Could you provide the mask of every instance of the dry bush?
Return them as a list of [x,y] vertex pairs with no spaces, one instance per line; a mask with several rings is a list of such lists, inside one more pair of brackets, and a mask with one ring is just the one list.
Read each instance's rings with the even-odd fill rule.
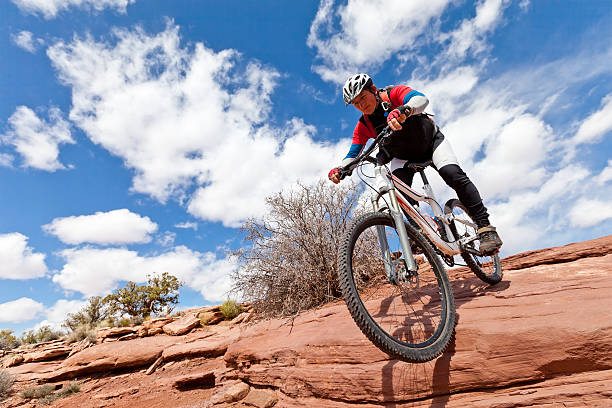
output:
[[0,350],[4,350],[6,351],[11,350],[21,345],[21,340],[13,335],[13,330],[4,329],[0,331]]
[[14,377],[4,370],[0,370],[0,399],[2,399],[14,383]]
[[96,329],[89,324],[81,324],[73,329],[66,337],[65,340],[68,343],[74,343],[88,338],[91,344],[96,342]]
[[347,182],[338,186],[322,180],[313,186],[298,185],[295,189],[278,193],[266,199],[269,212],[261,219],[248,219],[242,227],[248,246],[233,253],[239,261],[239,269],[233,273],[233,291],[240,294],[243,299],[252,301],[255,312],[266,317],[290,315],[332,301],[340,296],[337,275],[336,261],[342,238],[355,212],[360,193],[354,184]]

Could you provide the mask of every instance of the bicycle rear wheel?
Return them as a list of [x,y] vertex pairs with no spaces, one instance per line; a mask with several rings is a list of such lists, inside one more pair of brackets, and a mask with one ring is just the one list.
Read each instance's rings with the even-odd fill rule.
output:
[[[455,322],[455,305],[450,283],[438,256],[422,234],[405,222],[406,228],[416,254],[418,269],[416,273],[407,273],[398,234],[390,215],[378,212],[363,215],[354,222],[345,237],[339,258],[338,274],[340,286],[349,310],[356,324],[372,343],[391,356],[409,362],[423,362],[432,360],[443,352],[454,334]],[[383,257],[385,253],[380,244],[379,232],[386,237],[393,266],[391,278],[385,268]]]
[[[496,254],[492,256],[479,256],[466,251],[462,251],[461,255],[467,265],[474,273],[478,278],[485,282],[493,285],[501,281],[503,276],[501,262],[499,256]],[[455,219],[451,224],[450,228],[456,240],[466,237],[475,235],[477,228],[475,223],[467,213],[466,207],[457,199],[450,199],[445,206],[445,213],[448,214],[452,213]],[[478,251],[479,247],[479,240],[474,240],[469,245],[474,249]]]

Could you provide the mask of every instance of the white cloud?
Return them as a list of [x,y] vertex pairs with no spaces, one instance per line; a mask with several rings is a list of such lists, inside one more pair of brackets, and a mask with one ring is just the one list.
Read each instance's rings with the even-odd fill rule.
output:
[[388,1],[378,0],[349,0],[346,5],[336,6],[335,0],[322,0],[314,20],[311,25],[307,45],[317,51],[317,58],[322,62],[312,68],[326,81],[342,83],[348,75],[361,71],[375,69],[396,53],[413,49],[449,4],[451,0],[392,0]]
[[440,43],[450,39],[450,43],[445,53],[445,58],[458,58],[463,59],[471,50],[473,54],[478,54],[486,48],[485,36],[493,30],[500,23],[503,12],[509,1],[507,0],[481,0],[476,6],[476,14],[474,18],[470,20],[464,20],[458,29],[448,34],[440,34]]
[[41,39],[35,39],[33,33],[24,30],[19,32],[19,33],[15,35],[11,34],[11,38],[14,43],[21,48],[31,53],[36,52],[37,48],[45,42]]
[[173,232],[169,231],[165,231],[165,232],[161,234],[157,237],[157,241],[164,247],[168,247],[174,244],[176,237],[177,234]]
[[0,234],[0,279],[19,279],[23,280],[36,278],[44,276],[47,271],[47,267],[45,263],[45,255],[40,253],[35,253],[31,247],[27,246],[27,242],[28,238],[24,235],[19,233],[10,233],[8,234]]
[[[422,57],[419,53],[435,42],[444,46],[436,64],[448,65],[469,55],[479,55],[488,48],[486,38],[503,21],[502,17],[509,0],[483,0],[475,4],[475,16],[470,19],[464,19],[455,31],[447,32],[440,32],[440,19],[445,11],[452,2],[447,0],[417,0],[409,1],[395,0],[391,1],[349,0],[346,5],[337,5],[335,0],[322,0],[317,13],[311,25],[307,45],[317,51],[318,65],[313,66],[314,71],[320,75],[323,80],[342,84],[348,75],[364,71],[370,72],[376,70],[386,61],[395,57],[402,63],[410,59],[418,60]],[[422,65],[430,65],[434,61],[430,61]]]
[[174,227],[184,229],[192,229],[195,231],[199,230],[198,229],[198,224],[195,222],[182,222],[184,223],[179,223],[174,225]]
[[595,143],[601,140],[604,135],[612,130],[612,94],[609,94],[602,99],[601,109],[588,116],[582,123],[572,140],[572,144],[589,143]]
[[7,121],[11,129],[5,134],[0,136],[0,140],[5,144],[13,145],[15,150],[24,157],[24,167],[31,167],[52,172],[56,170],[65,168],[58,160],[60,144],[74,143],[71,136],[69,123],[62,118],[60,110],[53,107],[49,109],[49,121],[42,120],[30,108],[20,105]]
[[0,323],[20,323],[29,321],[39,316],[44,311],[44,305],[30,298],[23,297],[16,300],[3,303],[0,303]]
[[235,267],[231,260],[225,259],[218,259],[212,252],[202,253],[191,250],[183,246],[177,246],[168,252],[157,255],[143,256],[134,251],[116,248],[103,249],[89,248],[69,249],[62,251],[61,255],[66,262],[61,271],[53,276],[53,281],[67,290],[78,291],[87,297],[106,294],[118,287],[120,282],[124,281],[145,282],[147,276],[167,272],[177,277],[183,281],[191,288],[200,292],[205,299],[211,301],[219,301],[224,299],[230,287],[229,274]]
[[601,185],[602,185],[610,181],[612,181],[612,160],[608,160],[607,166],[604,168],[596,179],[597,183]]
[[144,243],[151,241],[151,234],[158,230],[158,226],[148,218],[132,212],[127,209],[119,209],[106,212],[97,212],[92,215],[73,216],[55,219],[49,224],[42,226],[43,230],[56,236],[63,242],[69,244],[93,243],[102,245]]
[[169,26],[166,30],[156,35],[148,35],[139,28],[132,31],[115,30],[116,45],[95,41],[91,38],[76,39],[70,44],[61,42],[49,48],[48,53],[63,82],[72,87],[73,101],[70,119],[85,132],[90,139],[124,160],[126,165],[135,170],[132,190],[152,196],[162,202],[172,198],[189,201],[189,212],[196,216],[234,226],[247,217],[261,214],[264,197],[292,183],[298,178],[309,180],[326,175],[329,166],[345,152],[347,142],[334,146],[314,142],[311,136],[316,130],[296,118],[279,129],[266,125],[272,108],[271,98],[279,73],[254,61],[244,63],[236,51],[226,50],[215,52],[197,42],[191,49],[181,48],[178,27]]
[[0,153],[0,166],[5,167],[13,167],[12,163],[14,159],[15,158],[11,155],[6,153]]
[[92,8],[97,11],[101,11],[105,8],[114,8],[125,14],[127,5],[134,3],[136,0],[11,0],[23,11],[32,14],[41,14],[47,19],[54,18],[60,11],[68,9],[70,7]]
[[52,307],[45,308],[44,315],[45,318],[33,327],[34,330],[44,326],[49,326],[55,330],[66,330],[62,325],[69,313],[74,313],[80,310],[87,302],[82,300],[75,300],[59,299]]
[[612,207],[609,200],[604,201],[595,199],[582,198],[573,206],[569,212],[571,223],[574,226],[582,228],[595,226],[611,218],[612,218]]
[[552,129],[539,119],[531,115],[525,114],[514,118],[502,128],[498,134],[489,135],[484,152],[485,158],[474,165],[473,172],[479,180],[479,188],[486,192],[489,199],[497,197],[506,197],[524,189],[538,187],[544,183],[547,174],[545,165],[550,156],[553,138]]

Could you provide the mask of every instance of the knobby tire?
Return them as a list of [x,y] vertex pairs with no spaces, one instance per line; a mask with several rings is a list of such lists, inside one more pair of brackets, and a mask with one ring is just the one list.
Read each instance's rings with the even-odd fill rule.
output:
[[[389,301],[384,297],[380,302],[380,310],[373,316],[366,306],[359,287],[360,272],[353,271],[353,259],[355,246],[363,232],[363,240],[368,238],[367,232],[370,227],[383,226],[388,227],[391,232],[395,233],[394,222],[389,214],[378,212],[363,215],[354,221],[343,239],[338,262],[338,275],[340,287],[349,310],[356,324],[368,339],[382,351],[395,358],[414,363],[420,363],[433,360],[445,351],[454,334],[456,320],[454,299],[450,282],[440,259],[424,235],[407,223],[405,224],[408,235],[414,246],[420,249],[421,256],[425,258],[419,266],[423,287],[419,289],[432,295],[428,304],[423,301],[427,297],[418,293],[407,292],[405,284],[399,289],[400,297],[389,296],[391,303],[398,299],[407,303],[408,298],[416,298],[422,303],[414,302],[423,310],[417,311],[403,304],[407,315],[414,311],[411,316],[403,316],[397,322],[400,327],[404,322],[412,321],[405,329],[385,330],[386,324],[377,323],[376,318],[383,320],[379,315],[383,303]],[[382,274],[382,278],[378,277],[381,286],[393,288],[387,279],[383,268],[378,274]],[[420,336],[430,336],[414,343],[397,337]],[[419,329],[423,326],[423,332],[430,330],[435,332],[431,334],[414,335],[409,333]],[[439,312],[428,312],[437,308],[438,301],[433,299],[439,297]],[[440,321],[432,325],[430,315]],[[410,334],[396,334],[403,331]],[[360,268],[358,260],[356,268]]]

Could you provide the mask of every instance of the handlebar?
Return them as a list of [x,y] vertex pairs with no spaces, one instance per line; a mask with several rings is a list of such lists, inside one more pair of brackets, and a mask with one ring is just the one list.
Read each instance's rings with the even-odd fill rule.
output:
[[[382,142],[386,141],[394,132],[389,126],[385,126],[377,136],[371,146],[359,155],[346,165],[339,168],[339,174],[341,179],[352,174],[353,168],[358,164],[363,161],[367,161],[376,164],[376,160],[369,156],[372,151]],[[403,105],[397,108],[401,114],[404,114],[411,109],[407,106]]]

